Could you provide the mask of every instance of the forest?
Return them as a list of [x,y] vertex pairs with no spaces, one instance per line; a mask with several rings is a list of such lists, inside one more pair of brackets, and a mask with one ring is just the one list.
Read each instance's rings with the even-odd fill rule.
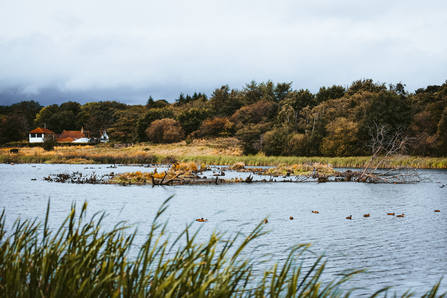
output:
[[90,102],[83,105],[72,101],[44,106],[34,101],[24,101],[7,106],[0,106],[0,144],[4,146],[9,144],[26,143],[29,131],[37,127],[45,127],[59,134],[64,130],[80,130],[82,126],[95,139],[106,129],[112,143],[135,143],[140,142],[163,143],[174,143],[186,140],[186,145],[198,138],[236,137],[242,145],[244,155],[262,153],[268,156],[317,156],[338,157],[371,155],[371,130],[378,126],[386,127],[388,133],[403,131],[410,142],[404,153],[408,155],[442,157],[447,155],[447,81],[442,85],[431,85],[408,93],[403,83],[389,84],[375,82],[371,79],[359,79],[346,88],[338,85],[323,87],[315,94],[306,89],[293,90],[292,83],[250,82],[241,89],[232,89],[227,85],[217,88],[209,97],[202,93],[180,94],[173,104],[163,99],[155,100],[150,95],[145,105],[129,105],[113,101]]

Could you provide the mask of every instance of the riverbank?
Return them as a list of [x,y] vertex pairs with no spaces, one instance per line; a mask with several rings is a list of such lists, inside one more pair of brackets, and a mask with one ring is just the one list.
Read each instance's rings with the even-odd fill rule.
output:
[[[0,148],[0,163],[42,163],[65,164],[157,164],[170,163],[177,160],[181,162],[194,162],[198,164],[217,165],[231,165],[238,162],[243,162],[248,166],[276,166],[280,164],[292,165],[297,164],[329,164],[335,167],[363,168],[371,157],[292,157],[255,155],[243,156],[241,148],[236,139],[232,138],[225,139],[205,140],[196,140],[188,145],[184,142],[172,144],[137,144],[130,147],[115,149],[108,145],[56,147],[51,151],[45,151],[40,147],[20,148],[18,153],[10,153],[11,148]],[[408,156],[398,156],[391,159],[384,167],[407,166],[414,168],[437,169],[447,169],[447,158],[420,157]]]

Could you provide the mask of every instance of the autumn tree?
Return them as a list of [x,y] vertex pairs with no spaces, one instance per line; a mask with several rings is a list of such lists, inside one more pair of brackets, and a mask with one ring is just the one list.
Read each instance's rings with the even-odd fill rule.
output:
[[207,119],[203,121],[199,129],[198,134],[199,137],[228,137],[234,134],[234,124],[226,117],[218,117],[211,119]]
[[243,107],[236,111],[232,118],[234,122],[240,122],[244,124],[250,123],[254,123],[254,124],[262,122],[266,122],[270,120],[271,112],[272,108],[275,104],[274,102],[265,100],[261,100],[253,104]]
[[310,148],[309,144],[310,140],[308,135],[304,134],[296,133],[291,136],[287,146],[287,150],[290,156],[310,156]]
[[328,124],[326,128],[327,136],[322,140],[321,149],[321,153],[325,156],[357,156],[357,149],[359,148],[358,137],[358,132],[359,128],[357,123],[351,121],[343,117],[339,117],[333,121]]
[[153,121],[158,120],[165,118],[174,118],[174,116],[173,111],[169,108],[165,108],[161,109],[151,109],[147,111],[144,115],[137,120],[136,127],[137,132],[135,133],[137,134],[136,139],[141,142],[143,141],[147,141],[149,140],[147,135],[145,131],[146,131]]
[[436,136],[438,141],[437,146],[437,155],[442,156],[447,156],[447,107],[446,107],[443,112],[441,119],[439,122]]
[[362,91],[367,91],[372,93],[376,93],[378,92],[387,90],[385,83],[374,83],[372,79],[359,79],[361,80],[354,81],[346,91],[346,94],[349,95],[349,96]]
[[184,137],[184,132],[179,122],[173,119],[167,118],[163,118],[165,119],[156,120],[151,123],[151,125],[147,128],[145,132],[149,140],[154,143],[170,143],[177,142],[181,141]]

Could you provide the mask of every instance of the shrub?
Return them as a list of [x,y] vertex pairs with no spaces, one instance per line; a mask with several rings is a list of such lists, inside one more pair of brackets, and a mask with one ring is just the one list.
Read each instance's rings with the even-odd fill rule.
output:
[[55,137],[53,134],[45,134],[44,137],[44,141],[42,145],[42,148],[47,151],[50,151],[54,149],[54,146],[58,145]]
[[179,122],[173,119],[165,118],[160,120],[156,120],[151,124],[149,128],[146,129],[146,134],[149,140],[154,143],[170,143],[177,142],[181,141],[184,137],[184,132]]

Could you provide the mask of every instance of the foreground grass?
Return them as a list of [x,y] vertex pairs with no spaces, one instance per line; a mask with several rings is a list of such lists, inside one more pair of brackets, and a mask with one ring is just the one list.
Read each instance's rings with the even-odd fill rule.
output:
[[[321,281],[326,263],[321,256],[306,270],[301,262],[309,245],[298,245],[292,248],[288,257],[282,264],[277,263],[263,272],[254,274],[254,269],[260,262],[243,256],[248,246],[256,239],[265,234],[260,223],[249,235],[237,234],[233,237],[227,237],[223,234],[213,232],[207,242],[199,243],[195,240],[198,232],[192,233],[188,227],[172,242],[166,236],[166,224],[161,224],[157,221],[167,207],[168,199],[160,208],[153,222],[146,240],[138,249],[138,255],[131,261],[128,256],[137,232],[132,232],[121,222],[109,231],[103,231],[100,226],[104,215],[96,215],[90,220],[85,219],[87,206],[84,202],[80,216],[75,216],[75,205],[63,224],[56,230],[50,230],[48,226],[49,204],[45,221],[43,226],[35,220],[16,221],[8,237],[5,228],[5,211],[0,217],[0,292],[6,297],[206,297],[349,297],[356,289],[344,289],[345,283],[363,270],[357,270],[328,282]],[[439,286],[438,282],[424,297],[436,297]],[[370,295],[376,297],[387,292],[388,287]],[[403,297],[409,297],[410,293],[406,292]]]
[[[44,151],[41,147],[25,148],[20,148],[20,154],[13,154],[9,153],[10,148],[0,148],[0,163],[37,163],[96,164],[159,164],[174,159],[183,162],[194,162],[198,164],[217,165],[231,165],[237,162],[243,162],[249,166],[277,166],[281,164],[291,165],[298,164],[328,164],[334,167],[343,167],[362,168],[368,161],[370,157],[269,157],[261,155],[243,156],[241,148],[236,139],[232,138],[227,139],[205,140],[197,140],[188,145],[184,142],[173,144],[156,145],[150,144],[138,144],[128,148],[116,149],[106,145],[88,146],[57,147],[52,151]],[[447,158],[428,158],[400,156],[391,160],[385,167],[394,166],[407,166],[421,168],[432,168],[447,169]]]

